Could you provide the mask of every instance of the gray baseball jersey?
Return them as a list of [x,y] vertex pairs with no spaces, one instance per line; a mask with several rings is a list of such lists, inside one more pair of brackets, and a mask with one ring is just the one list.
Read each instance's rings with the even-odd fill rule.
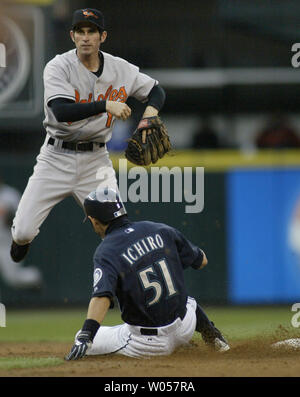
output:
[[126,102],[128,96],[132,96],[141,101],[145,101],[150,91],[159,82],[140,72],[138,67],[121,58],[113,56],[107,53],[103,52],[104,64],[103,71],[100,77],[90,72],[81,62],[76,54],[76,49],[73,49],[52,59],[46,66],[44,72],[44,107],[45,115],[44,126],[47,132],[53,137],[63,139],[67,141],[86,141],[105,142],[109,141],[111,137],[114,118],[110,113],[102,113],[77,122],[58,122],[55,117],[51,109],[48,105],[50,101],[56,98],[65,98],[82,103],[105,100]]

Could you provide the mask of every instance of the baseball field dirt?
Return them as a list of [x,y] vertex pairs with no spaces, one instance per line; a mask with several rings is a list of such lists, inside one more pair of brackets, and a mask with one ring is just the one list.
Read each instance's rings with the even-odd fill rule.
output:
[[[143,359],[136,359],[118,355],[91,357],[85,357],[81,360],[68,362],[63,358],[71,349],[75,334],[82,324],[86,316],[86,308],[63,309],[7,310],[7,323],[5,328],[0,328],[0,377],[8,377],[13,381],[12,377],[41,377],[57,377],[80,377],[83,382],[85,377],[101,377],[101,382],[110,377],[116,380],[122,377],[163,377],[167,378],[174,377],[217,377],[225,379],[231,377],[300,377],[300,349],[292,351],[272,349],[270,344],[292,338],[300,338],[299,328],[291,327],[291,319],[294,314],[289,305],[274,307],[206,307],[205,311],[221,330],[231,345],[231,350],[222,354],[209,350],[202,340],[200,334],[195,333],[189,346],[175,351],[172,355]],[[120,312],[112,309],[102,325],[116,325],[121,323]]]
[[[274,351],[271,347],[272,339],[255,338],[248,341],[234,342],[230,351],[222,354],[210,351],[200,340],[193,341],[188,348],[181,348],[169,356],[141,359],[128,358],[123,356],[86,357],[78,361],[67,362],[62,360],[59,365],[37,368],[20,368],[0,370],[0,376],[5,377],[114,377],[190,377],[300,377],[300,351]],[[70,348],[72,344],[63,342],[37,342],[22,343],[0,342],[1,357],[11,358],[16,357],[39,358],[48,357],[63,358]]]

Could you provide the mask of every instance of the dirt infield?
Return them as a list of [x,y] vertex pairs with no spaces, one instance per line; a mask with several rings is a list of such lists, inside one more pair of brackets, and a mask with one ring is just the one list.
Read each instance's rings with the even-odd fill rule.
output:
[[[31,376],[38,377],[145,377],[256,377],[300,377],[300,351],[273,351],[270,346],[271,341],[257,339],[246,342],[236,342],[232,344],[231,350],[223,354],[212,352],[200,341],[194,342],[187,348],[180,349],[168,357],[158,357],[147,359],[136,359],[120,356],[86,357],[82,360],[70,362],[64,362],[60,365],[53,367],[0,370],[0,376],[12,377],[16,376],[23,377]],[[65,343],[7,343],[1,342],[0,347],[0,357],[54,357],[63,358],[72,345]]]

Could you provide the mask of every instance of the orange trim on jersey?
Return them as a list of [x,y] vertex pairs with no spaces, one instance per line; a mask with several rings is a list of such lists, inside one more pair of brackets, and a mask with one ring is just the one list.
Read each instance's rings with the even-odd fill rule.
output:
[[[125,87],[126,86],[123,86],[118,89],[120,90],[115,89],[111,91],[109,98],[109,100],[114,101],[120,100],[118,101],[124,103],[125,103],[128,97]],[[107,117],[106,127],[111,127],[113,117],[111,113],[108,113],[108,119]]]
[[118,98],[118,94],[119,94],[118,90],[114,89],[114,91],[113,89],[109,97],[109,101],[116,101]]
[[97,101],[106,100],[108,99],[106,98],[108,98],[113,87],[111,86],[113,85],[110,85],[105,94],[106,95],[101,94],[98,96]]
[[88,99],[82,99],[81,101],[80,97],[80,93],[75,89],[75,103],[91,103],[93,98],[93,94],[91,92],[89,95]]
[[120,98],[120,102],[124,102],[122,103],[126,102],[126,101],[128,97],[127,93],[124,86],[122,86],[121,88],[120,86],[118,97],[119,100]]
[[[104,100],[116,101],[119,100],[119,102],[125,103],[128,97],[128,95],[126,91],[125,86],[122,86],[118,89],[113,89],[113,85],[110,85],[105,94],[106,95],[100,94],[97,98],[97,102]],[[93,98],[93,94],[89,93],[88,99],[80,99],[80,93],[75,88],[75,103],[91,103]],[[106,127],[111,127],[113,115],[108,112],[107,111],[108,118],[106,123]],[[70,126],[73,122],[67,122]]]

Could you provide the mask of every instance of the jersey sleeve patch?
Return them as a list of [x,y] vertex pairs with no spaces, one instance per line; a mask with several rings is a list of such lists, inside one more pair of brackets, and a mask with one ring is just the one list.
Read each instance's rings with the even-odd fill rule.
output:
[[113,266],[109,265],[108,266],[105,262],[96,265],[94,269],[93,280],[93,291],[92,296],[101,296],[104,292],[106,296],[107,295],[112,297],[115,296],[118,275]]
[[98,269],[95,269],[93,277],[94,281],[93,283],[93,287],[95,287],[98,283],[102,277],[103,273],[101,269],[100,268],[96,268]]

